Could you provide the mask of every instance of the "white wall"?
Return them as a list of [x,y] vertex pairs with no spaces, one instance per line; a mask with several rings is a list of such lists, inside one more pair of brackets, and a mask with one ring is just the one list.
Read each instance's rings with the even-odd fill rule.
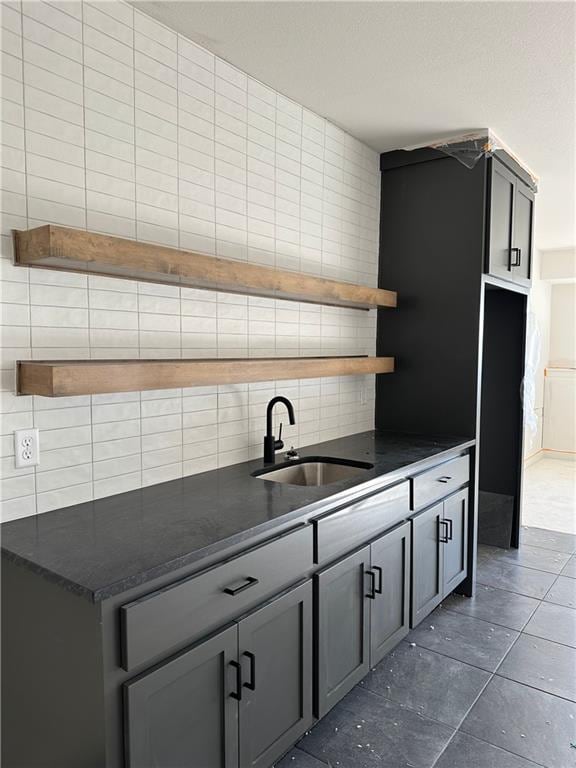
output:
[[549,356],[549,367],[570,368],[576,368],[576,283],[567,283],[565,284],[552,284],[551,289],[550,347]]
[[542,446],[543,421],[544,415],[544,391],[545,369],[548,362],[550,329],[550,284],[540,279],[542,253],[535,249],[533,256],[532,273],[532,284],[528,302],[528,330],[526,368],[527,383],[534,393],[534,398],[532,402],[526,401],[525,427],[524,438],[524,455],[527,459],[541,450]]
[[[10,229],[33,227],[50,222],[374,285],[377,281],[379,175],[377,154],[318,116],[292,102],[122,2],[46,2],[2,3],[2,171],[1,288],[2,294],[1,491],[3,520],[29,515],[241,461],[260,455],[266,401],[278,391],[294,400],[298,425],[285,433],[287,442],[299,446],[373,427],[374,377],[310,380],[61,399],[13,396],[15,359],[295,355],[375,352],[375,312],[356,311],[13,267]],[[41,430],[41,465],[35,470],[14,470],[12,431],[34,425]]]
[[563,248],[565,249],[549,250],[542,252],[542,259],[540,271],[540,277],[544,280],[561,280],[565,281],[569,280],[576,281],[576,248]]
[[543,448],[550,451],[557,451],[576,454],[576,283],[571,283],[556,283],[551,285],[550,339],[549,364],[546,372],[545,389]]
[[564,368],[549,368],[546,373],[543,434],[543,448],[547,451],[553,451],[565,454],[576,454],[576,370]]

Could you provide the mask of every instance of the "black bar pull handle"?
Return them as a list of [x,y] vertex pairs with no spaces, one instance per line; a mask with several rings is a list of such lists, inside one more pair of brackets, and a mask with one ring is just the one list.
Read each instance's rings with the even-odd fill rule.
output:
[[443,483],[448,483],[453,478],[450,476],[443,476],[439,478],[438,477],[438,482]]
[[448,531],[447,521],[443,520],[439,520],[439,541],[442,543],[448,543],[449,540],[447,535]]
[[374,589],[375,593],[381,595],[383,592],[383,569],[379,566],[373,566],[373,569],[376,573],[378,577],[377,582]]
[[249,659],[250,663],[250,681],[246,683],[242,683],[244,687],[252,691],[256,691],[256,659],[254,654],[250,652],[244,652],[243,655]]
[[450,542],[453,538],[453,520],[451,519],[447,519],[443,522],[446,522],[447,526],[447,538]]
[[[510,249],[510,267],[518,267],[521,265],[521,261],[522,253],[521,248],[515,247]],[[512,254],[515,254],[513,259]]]
[[254,577],[247,577],[244,581],[239,584],[230,586],[223,589],[223,591],[227,594],[234,596],[259,583],[258,579]]
[[233,698],[238,701],[242,701],[242,669],[240,664],[236,661],[230,661],[230,665],[236,670],[236,691],[231,692],[230,695]]
[[375,588],[376,584],[376,575],[373,570],[368,570],[364,573],[370,578],[369,592],[366,596],[370,599],[376,600],[376,592]]

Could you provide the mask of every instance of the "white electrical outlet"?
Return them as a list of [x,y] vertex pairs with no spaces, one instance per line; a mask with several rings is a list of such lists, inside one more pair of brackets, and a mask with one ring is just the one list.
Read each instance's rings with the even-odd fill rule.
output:
[[39,445],[39,429],[27,429],[14,431],[15,467],[19,468],[38,465],[40,456]]
[[363,386],[360,389],[360,405],[362,406],[366,406],[367,404],[367,393],[366,388],[367,387]]

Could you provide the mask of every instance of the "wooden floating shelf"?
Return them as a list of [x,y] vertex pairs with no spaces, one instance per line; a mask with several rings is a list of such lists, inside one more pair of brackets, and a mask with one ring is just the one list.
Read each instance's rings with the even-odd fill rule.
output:
[[17,365],[18,376],[17,389],[19,395],[38,395],[54,397],[126,392],[261,381],[388,373],[394,371],[394,357],[359,357],[317,357],[236,359],[112,360],[93,360],[19,361]]
[[17,265],[93,274],[126,279],[191,287],[195,288],[362,309],[397,306],[397,296],[395,292],[326,279],[307,274],[287,271],[245,262],[230,260],[204,254],[52,225],[45,225],[31,230],[14,231],[15,261]]

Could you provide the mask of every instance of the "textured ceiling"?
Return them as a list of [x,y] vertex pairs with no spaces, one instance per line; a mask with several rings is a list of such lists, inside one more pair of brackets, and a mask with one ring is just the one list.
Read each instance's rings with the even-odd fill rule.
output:
[[540,177],[536,227],[536,247],[553,248],[575,245],[575,38],[576,6],[571,2],[207,2],[165,0],[133,4],[267,84],[332,121],[379,151],[410,145],[489,125]]

